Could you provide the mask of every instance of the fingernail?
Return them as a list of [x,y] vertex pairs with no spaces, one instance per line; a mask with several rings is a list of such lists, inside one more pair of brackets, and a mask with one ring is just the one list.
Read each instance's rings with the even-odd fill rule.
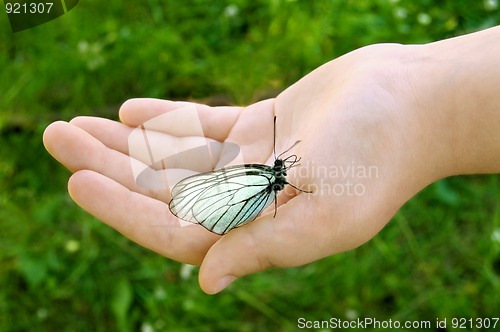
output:
[[236,277],[229,275],[220,279],[216,282],[214,290],[214,294],[219,292],[226,288],[229,285],[234,281],[236,280]]

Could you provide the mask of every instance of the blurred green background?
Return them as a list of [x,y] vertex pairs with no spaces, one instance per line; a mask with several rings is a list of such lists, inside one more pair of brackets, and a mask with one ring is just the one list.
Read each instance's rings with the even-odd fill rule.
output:
[[382,232],[363,247],[298,268],[267,271],[241,279],[217,296],[204,295],[197,284],[197,268],[170,261],[134,244],[79,209],[70,199],[65,188],[69,173],[46,153],[40,140],[44,129],[51,121],[83,115],[93,115],[116,119],[119,105],[133,96],[197,100],[213,104],[246,104],[275,95],[307,73],[327,61],[359,47],[377,42],[424,43],[495,26],[500,20],[498,1],[430,0],[286,1],[282,0],[186,1],[109,1],[85,0],[65,15],[49,23],[13,35],[3,8],[0,12],[0,331],[81,331],[294,331],[298,318],[315,319],[373,317],[382,320],[431,320],[456,317],[472,318],[500,316],[500,179],[498,175],[448,178],[431,185],[406,204]]

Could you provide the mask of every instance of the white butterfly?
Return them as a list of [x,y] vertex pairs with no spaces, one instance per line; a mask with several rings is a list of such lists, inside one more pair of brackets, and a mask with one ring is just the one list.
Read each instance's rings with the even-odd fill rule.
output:
[[299,142],[275,158],[273,166],[262,164],[247,164],[228,167],[187,177],[176,184],[172,190],[172,198],[169,204],[170,211],[180,219],[202,225],[211,232],[222,235],[257,218],[260,213],[274,201],[276,214],[277,205],[276,196],[287,184],[302,192],[309,192],[299,189],[286,181],[287,171],[301,160],[295,154],[283,159],[279,158]]

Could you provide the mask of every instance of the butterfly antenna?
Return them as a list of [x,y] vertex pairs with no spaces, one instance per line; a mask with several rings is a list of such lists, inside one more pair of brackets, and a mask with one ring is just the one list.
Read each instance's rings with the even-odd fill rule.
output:
[[275,161],[277,159],[276,156],[276,116],[274,116],[274,134],[273,145],[274,157]]
[[287,182],[287,184],[299,191],[301,192],[308,193],[313,193],[313,191],[304,190],[297,187],[292,184]]
[[275,218],[277,213],[277,198],[276,196],[274,201],[275,203],[275,209],[274,213],[273,218]]
[[[286,153],[296,146],[298,144],[302,141],[299,140],[297,141],[291,146],[286,150],[279,155],[278,156],[277,158],[279,158]],[[276,157],[275,158],[276,160]]]
[[274,158],[275,160],[279,158],[286,153],[296,146],[298,144],[302,141],[299,140],[297,141],[291,146],[286,150],[278,155],[277,157],[276,154],[276,116],[274,116],[274,139],[273,144]]

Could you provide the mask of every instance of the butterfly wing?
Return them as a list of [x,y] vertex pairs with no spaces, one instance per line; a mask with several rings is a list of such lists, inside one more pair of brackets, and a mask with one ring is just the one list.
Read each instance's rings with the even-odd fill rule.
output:
[[212,232],[219,234],[225,234],[232,229],[243,225],[253,220],[275,199],[276,195],[272,185],[276,180],[275,173],[271,166],[256,164],[229,167],[214,171],[195,175],[182,180],[172,188],[172,199],[169,204],[170,211],[178,217],[187,221],[200,224]]

